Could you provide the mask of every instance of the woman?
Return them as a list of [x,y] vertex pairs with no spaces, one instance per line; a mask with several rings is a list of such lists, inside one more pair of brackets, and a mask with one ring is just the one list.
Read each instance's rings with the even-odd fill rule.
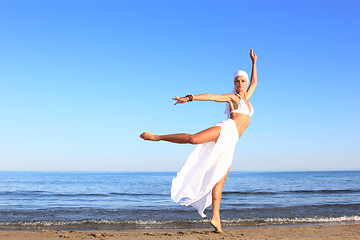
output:
[[192,101],[206,101],[225,102],[229,103],[226,113],[230,115],[228,119],[214,126],[195,134],[188,134],[184,133],[165,135],[156,135],[146,132],[143,133],[139,136],[145,140],[158,141],[166,141],[183,144],[188,143],[197,145],[172,182],[171,196],[174,201],[186,206],[191,205],[196,208],[201,216],[205,218],[204,210],[212,204],[213,212],[212,218],[210,222],[217,232],[222,232],[220,218],[220,205],[222,190],[231,165],[235,147],[238,140],[250,122],[250,118],[254,111],[249,101],[257,85],[257,76],[256,65],[257,57],[251,48],[250,55],[252,62],[252,72],[250,84],[248,88],[248,76],[246,72],[240,70],[234,73],[234,89],[233,93],[221,95],[210,94],[190,95],[183,97],[176,97],[172,99],[176,101],[175,105]]

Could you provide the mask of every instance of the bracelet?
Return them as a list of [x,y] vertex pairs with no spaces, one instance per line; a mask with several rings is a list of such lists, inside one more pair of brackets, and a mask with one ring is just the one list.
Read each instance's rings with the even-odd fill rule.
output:
[[194,96],[191,94],[189,94],[185,96],[188,100],[188,102],[194,101]]

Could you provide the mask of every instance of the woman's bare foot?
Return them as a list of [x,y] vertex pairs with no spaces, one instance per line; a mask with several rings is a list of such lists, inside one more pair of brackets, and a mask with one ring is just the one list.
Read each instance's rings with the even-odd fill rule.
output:
[[221,224],[220,219],[216,220],[215,219],[211,219],[210,224],[211,222],[211,224],[215,229],[214,233],[215,232],[218,233],[222,233],[221,226]]
[[145,132],[141,134],[140,137],[141,138],[143,138],[145,140],[155,141],[159,141],[159,139],[158,135],[154,135],[154,134],[147,132]]

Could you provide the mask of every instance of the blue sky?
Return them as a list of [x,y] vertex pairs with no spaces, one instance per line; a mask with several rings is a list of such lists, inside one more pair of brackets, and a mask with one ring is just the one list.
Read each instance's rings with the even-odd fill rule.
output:
[[225,119],[223,103],[197,102],[174,106],[171,97],[205,93],[225,94],[233,90],[232,73],[240,68],[251,73],[250,47],[258,56],[258,86],[251,100],[255,111],[250,124],[237,145],[232,170],[242,171],[307,170],[360,170],[360,115],[359,111],[360,69],[360,3],[356,1],[80,1],[6,1],[0,1],[0,108],[0,170],[152,171],[177,171],[195,146],[156,142],[145,142],[138,138],[143,130],[161,134],[181,132],[196,133]]

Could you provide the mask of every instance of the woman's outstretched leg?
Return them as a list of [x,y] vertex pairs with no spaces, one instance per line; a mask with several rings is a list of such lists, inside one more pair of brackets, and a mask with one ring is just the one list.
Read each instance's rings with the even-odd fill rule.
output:
[[222,191],[225,181],[229,172],[229,169],[227,172],[221,180],[213,187],[212,192],[212,203],[213,213],[211,221],[210,220],[211,225],[215,228],[215,232],[219,232],[218,233],[222,232],[221,228],[220,213],[220,206]]
[[217,141],[218,138],[220,134],[221,127],[219,126],[216,126],[212,127],[195,134],[180,133],[178,134],[160,135],[156,135],[146,132],[143,133],[139,136],[145,140],[158,141],[166,141],[170,142],[183,144],[187,143],[194,144],[199,144],[212,141]]

